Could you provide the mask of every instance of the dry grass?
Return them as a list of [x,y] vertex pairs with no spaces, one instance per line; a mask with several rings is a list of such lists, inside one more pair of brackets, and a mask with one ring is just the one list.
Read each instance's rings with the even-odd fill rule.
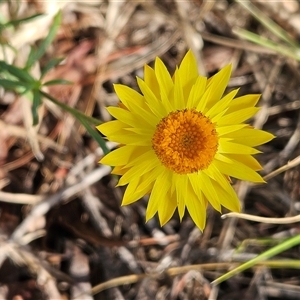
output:
[[[299,248],[290,249],[276,258],[293,260],[291,264],[276,267],[267,261],[216,286],[211,286],[210,282],[234,267],[271,247],[277,238],[285,238],[299,233],[298,223],[276,224],[255,223],[237,218],[222,220],[217,212],[209,210],[206,230],[201,234],[187,215],[181,224],[176,216],[161,229],[156,218],[145,224],[146,198],[128,207],[120,207],[123,190],[114,187],[117,179],[109,175],[110,169],[96,163],[103,154],[97,143],[87,134],[83,126],[72,116],[46,100],[38,111],[40,119],[38,126],[33,127],[29,100],[22,96],[1,89],[0,107],[0,299],[28,299],[172,299],[246,300],[289,299],[300,299]],[[27,58],[31,45],[38,46],[48,33],[55,15],[62,9],[62,22],[53,42],[32,70],[31,76],[39,76],[40,70],[52,57],[64,57],[63,62],[48,73],[45,80],[61,78],[72,81],[72,85],[50,86],[46,92],[66,104],[103,121],[110,120],[104,106],[117,104],[118,100],[111,85],[117,82],[136,88],[135,76],[143,76],[142,66],[160,56],[172,72],[190,47],[196,55],[199,71],[209,76],[230,62],[234,70],[229,89],[240,86],[240,94],[261,93],[261,111],[253,121],[255,126],[272,132],[277,138],[260,149],[264,152],[258,158],[264,167],[264,174],[269,178],[267,185],[253,186],[243,182],[236,182],[235,187],[242,202],[245,213],[274,218],[299,215],[300,189],[299,145],[300,135],[300,71],[296,55],[291,55],[243,40],[236,34],[246,29],[272,41],[281,49],[286,47],[279,37],[254,18],[240,1],[165,0],[161,1],[27,1],[4,1],[0,3],[1,19],[8,21],[42,13],[42,16],[15,27],[0,27],[0,60],[22,67]],[[292,40],[300,40],[300,6],[297,0],[288,1],[254,2],[256,6],[284,29]],[[297,46],[289,44],[288,49],[300,51]],[[108,148],[116,146],[109,142]]]

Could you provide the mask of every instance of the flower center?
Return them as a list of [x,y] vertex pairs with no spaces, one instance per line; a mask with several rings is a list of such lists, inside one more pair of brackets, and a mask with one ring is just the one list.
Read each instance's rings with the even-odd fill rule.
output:
[[211,163],[218,149],[218,138],[215,126],[210,120],[210,119],[194,109],[185,109],[172,112],[160,121],[157,126],[152,139],[152,146],[157,156],[165,167],[179,174],[186,174],[196,172],[207,168]]

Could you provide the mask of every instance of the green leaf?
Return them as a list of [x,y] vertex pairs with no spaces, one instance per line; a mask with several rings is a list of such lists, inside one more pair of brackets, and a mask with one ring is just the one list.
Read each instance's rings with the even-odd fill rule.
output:
[[58,12],[54,18],[53,23],[47,36],[42,42],[39,46],[37,50],[32,50],[27,61],[26,68],[28,69],[32,67],[34,63],[38,61],[44,54],[49,46],[51,44],[55,37],[61,21],[61,12]]
[[54,58],[50,60],[42,70],[41,73],[41,78],[43,78],[47,72],[57,65],[62,61],[65,59],[63,58]]
[[17,26],[22,23],[30,21],[43,15],[45,14],[36,14],[34,15],[33,15],[29,17],[23,18],[21,19],[11,20],[8,22],[4,24],[0,24],[4,27],[13,26]]
[[34,126],[38,124],[39,121],[38,116],[38,108],[41,104],[42,102],[42,98],[40,92],[37,90],[33,90],[33,99],[32,110],[33,124]]
[[72,84],[72,82],[62,79],[54,79],[56,80],[51,80],[44,83],[43,85],[46,86],[54,85],[63,84]]
[[27,69],[27,70],[31,68],[32,66],[36,61],[37,53],[37,49],[36,49],[32,46],[31,45],[30,50],[26,64],[25,68]]
[[79,117],[79,119],[77,116],[77,118],[86,129],[89,134],[94,138],[102,149],[105,155],[106,154],[109,152],[109,151],[106,146],[106,144],[101,135],[91,128],[89,124],[83,118]]
[[16,77],[22,81],[30,83],[30,82],[34,82],[35,80],[28,72],[21,68],[8,64],[4,61],[0,61],[0,69],[1,71],[4,70],[8,72],[12,75]]
[[16,81],[5,79],[0,79],[0,86],[1,86],[6,90],[11,90],[15,91],[17,89],[21,87],[30,88],[31,86],[30,84],[21,82],[20,81]]

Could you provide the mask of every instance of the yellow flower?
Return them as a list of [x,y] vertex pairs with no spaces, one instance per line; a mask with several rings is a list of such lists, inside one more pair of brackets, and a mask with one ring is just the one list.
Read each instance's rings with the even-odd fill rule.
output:
[[122,145],[101,159],[100,163],[114,166],[113,173],[121,176],[118,186],[128,185],[124,195],[122,205],[130,204],[150,193],[146,215],[146,222],[158,213],[161,226],[168,222],[177,207],[180,220],[184,217],[186,207],[196,225],[203,231],[206,220],[206,208],[208,203],[221,213],[221,205],[232,211],[240,212],[240,204],[235,192],[230,183],[230,177],[255,182],[265,182],[256,171],[262,168],[252,155],[261,152],[254,148],[270,140],[275,136],[267,132],[255,129],[244,122],[255,114],[260,109],[255,106],[259,99],[260,95],[248,95],[235,98],[238,88],[223,96],[231,74],[231,65],[227,66],[209,79],[198,74],[196,59],[190,50],[185,56],[180,66],[171,77],[166,67],[160,59],[156,57],[154,69],[145,64],[144,79],[136,78],[141,94],[126,86],[117,84],[114,89],[121,101],[120,107],[107,107],[108,111],[116,120],[105,123],[96,128],[109,139]]

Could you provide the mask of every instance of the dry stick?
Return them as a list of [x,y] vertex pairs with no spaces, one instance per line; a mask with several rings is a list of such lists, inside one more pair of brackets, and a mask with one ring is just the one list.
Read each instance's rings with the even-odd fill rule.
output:
[[282,112],[296,110],[300,108],[300,100],[296,100],[291,102],[283,104],[270,107],[269,112],[269,116],[278,114]]
[[[206,270],[206,271],[219,269],[225,270],[229,268],[233,268],[241,264],[241,262],[223,262],[221,263],[209,263],[189,265],[169,268],[161,272],[157,272],[145,274],[132,275],[124,276],[112,279],[97,285],[92,288],[93,295],[110,288],[118,286],[132,284],[140,281],[145,278],[161,278],[165,274],[171,277],[186,273],[192,270]],[[274,267],[274,261],[264,261],[258,263],[257,266],[265,266]],[[288,260],[290,262],[284,261],[282,267],[284,268],[288,263],[290,267],[296,267],[294,260]],[[280,262],[276,260],[275,264],[280,267]]]
[[74,281],[70,288],[70,299],[77,299],[92,300],[93,298],[91,294],[91,289],[92,287],[89,281],[90,267],[89,260],[87,254],[83,252],[80,248],[71,241],[66,241],[70,257],[68,273]]
[[24,194],[18,193],[20,194],[11,193],[0,191],[0,200],[1,202],[5,202],[19,204],[35,205],[36,203],[40,202],[45,199],[45,195],[36,195]]
[[[32,160],[33,156],[34,156],[32,152],[33,151],[28,151],[22,156],[12,161],[7,163],[2,166],[2,170],[7,172],[15,169],[21,166],[22,166]],[[49,134],[49,137],[54,139],[57,135],[59,130],[59,124],[57,124],[52,130]],[[41,147],[44,150],[49,146],[42,144]]]
[[[35,195],[19,193],[12,193],[0,191],[0,201],[3,202],[13,203],[17,204],[34,205],[44,200],[49,196],[45,195]],[[82,172],[84,168],[85,168],[95,162],[96,156],[102,156],[103,152],[101,148],[97,148],[94,153],[88,155],[81,161],[76,164],[70,171],[66,180],[67,184],[73,185],[77,182],[76,176]],[[107,148],[111,150],[119,144],[111,142],[106,143]],[[7,181],[0,181],[0,188],[6,184],[7,184]],[[53,140],[45,138],[48,142]],[[0,122],[0,130],[1,128],[1,121]],[[18,128],[20,127],[14,126],[12,126]],[[59,146],[61,145],[56,145]]]
[[275,54],[277,53],[269,49],[249,42],[241,40],[234,39],[216,35],[210,33],[204,32],[202,32],[201,35],[204,40],[207,41],[224,46],[233,48],[238,49],[245,50],[262,54],[262,53],[267,54]]
[[[300,139],[300,113],[299,111],[298,117],[297,126],[293,134],[284,148],[276,157],[268,162],[264,167],[265,170],[270,171],[276,167],[280,161],[280,159],[287,159],[295,149],[299,143]],[[271,178],[277,175],[278,174],[268,177],[270,175],[266,175],[267,179]],[[289,164],[288,162],[287,165]]]
[[[1,120],[0,121],[0,130],[3,131],[7,131],[11,137],[12,136],[13,136],[25,139],[27,139],[27,131],[22,127],[8,124]],[[63,146],[58,144],[51,139],[42,135],[38,134],[37,136],[37,140],[41,143],[59,152],[63,152],[66,148]]]
[[261,217],[253,215],[248,214],[238,213],[233,212],[231,213],[225,214],[220,217],[223,219],[230,218],[234,218],[234,217],[251,221],[259,222],[263,223],[274,224],[289,224],[293,223],[300,222],[300,215],[292,216],[294,217],[279,218],[275,218]]
[[[79,176],[84,170],[84,169],[93,164],[98,157],[102,157],[104,155],[103,151],[99,146],[95,151],[91,153],[86,156],[81,160],[77,162],[76,163],[69,172],[66,182],[69,184],[72,184],[78,175]],[[114,142],[109,142],[109,140],[106,144],[107,149],[111,150],[119,146],[119,144]]]
[[44,215],[54,206],[63,201],[71,197],[80,192],[87,187],[95,183],[105,176],[109,174],[112,168],[103,165],[95,170],[89,174],[81,181],[71,186],[65,188],[53,195],[39,203],[35,206],[33,208],[29,214],[24,220],[16,229],[13,233],[11,237],[12,240],[17,241],[23,237],[23,235],[27,233],[34,222],[36,218]]
[[[13,242],[9,242],[1,240],[0,245],[0,267],[4,259],[8,258],[16,264],[19,265],[26,265],[31,272],[37,275],[37,280],[47,293],[49,299],[61,299],[60,294],[57,289],[54,279],[49,270],[56,271],[50,267],[50,266],[33,254],[18,244]],[[64,274],[65,279],[69,279]]]
[[[163,272],[155,272],[155,273],[132,275],[115,278],[95,286],[92,288],[92,292],[94,295],[104,290],[114,287],[122,285],[135,283],[145,278],[161,278]],[[232,262],[229,263],[212,263],[208,264],[190,265],[171,268],[165,270],[165,273],[170,276],[174,276],[182,274],[187,272],[191,270],[214,270],[218,267],[226,270],[230,266],[232,266]]]
[[10,183],[10,180],[7,178],[3,178],[1,179],[0,180],[0,191],[2,189]]
[[282,166],[279,168],[270,173],[263,177],[266,181],[286,171],[299,165],[300,163],[300,155],[294,159],[288,162],[287,163],[286,165]]

